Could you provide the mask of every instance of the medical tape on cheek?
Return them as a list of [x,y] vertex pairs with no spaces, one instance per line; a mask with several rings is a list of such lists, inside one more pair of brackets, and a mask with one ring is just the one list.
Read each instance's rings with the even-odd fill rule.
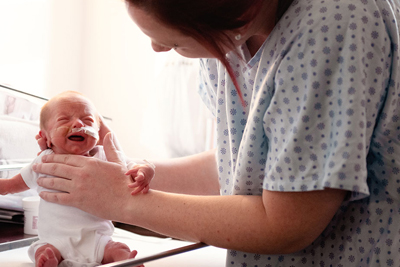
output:
[[84,126],[86,127],[76,128],[72,128],[71,131],[72,133],[77,132],[82,132],[90,136],[91,136],[97,140],[99,139],[98,129],[97,131],[95,128],[88,126]]
[[66,126],[61,126],[59,127],[54,130],[54,134],[52,135],[62,136],[66,136],[70,131],[70,127]]
[[49,132],[50,136],[47,140],[46,142],[48,147],[50,148],[54,147],[53,146],[52,142],[56,139],[63,138],[70,132],[70,127],[66,126],[61,126]]

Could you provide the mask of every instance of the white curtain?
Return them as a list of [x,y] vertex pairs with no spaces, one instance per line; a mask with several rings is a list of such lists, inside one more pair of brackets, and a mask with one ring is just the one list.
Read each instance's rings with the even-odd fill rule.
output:
[[144,128],[142,131],[142,142],[150,149],[160,157],[178,157],[197,153],[209,149],[213,146],[213,139],[212,135],[213,129],[213,119],[211,114],[202,101],[198,94],[199,59],[193,59],[185,58],[172,51],[171,52],[159,54],[156,60],[156,77],[153,83],[152,92],[144,117]]

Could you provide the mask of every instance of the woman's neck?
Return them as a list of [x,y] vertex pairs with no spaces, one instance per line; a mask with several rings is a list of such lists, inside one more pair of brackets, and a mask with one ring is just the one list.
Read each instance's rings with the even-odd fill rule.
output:
[[254,56],[263,44],[270,34],[277,23],[289,7],[293,0],[277,0],[273,1],[265,1],[262,10],[258,14],[255,20],[253,25],[255,33],[245,42],[251,55]]
[[257,52],[265,41],[267,37],[260,35],[255,35],[251,37],[246,41],[246,43],[247,47],[251,55],[252,58]]
[[247,39],[246,44],[251,55],[254,56],[265,41],[275,26],[276,22],[276,17],[278,6],[279,0],[275,0],[271,1],[265,1],[261,9],[251,24],[249,30],[250,34],[252,32],[251,36]]

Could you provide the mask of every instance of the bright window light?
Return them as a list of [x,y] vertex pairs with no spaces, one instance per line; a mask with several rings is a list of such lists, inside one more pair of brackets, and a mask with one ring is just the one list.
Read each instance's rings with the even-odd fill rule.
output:
[[0,0],[0,40],[0,84],[6,85],[35,94],[42,94],[45,83],[45,74],[47,55],[46,51],[48,46],[49,31],[49,27],[48,23],[49,17],[48,13],[50,0]]

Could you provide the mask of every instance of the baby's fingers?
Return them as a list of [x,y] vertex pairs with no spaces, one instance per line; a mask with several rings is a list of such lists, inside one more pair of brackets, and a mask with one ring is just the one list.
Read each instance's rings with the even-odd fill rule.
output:
[[128,170],[125,174],[126,175],[136,175],[138,171],[137,169],[132,169]]
[[145,185],[142,185],[134,189],[131,193],[131,195],[133,195],[137,194],[142,191],[145,187]]
[[129,188],[134,188],[138,187],[143,183],[134,182],[129,184],[128,185]]
[[141,181],[145,180],[145,178],[143,174],[144,173],[137,173],[139,174],[135,177],[134,178],[135,181]]

